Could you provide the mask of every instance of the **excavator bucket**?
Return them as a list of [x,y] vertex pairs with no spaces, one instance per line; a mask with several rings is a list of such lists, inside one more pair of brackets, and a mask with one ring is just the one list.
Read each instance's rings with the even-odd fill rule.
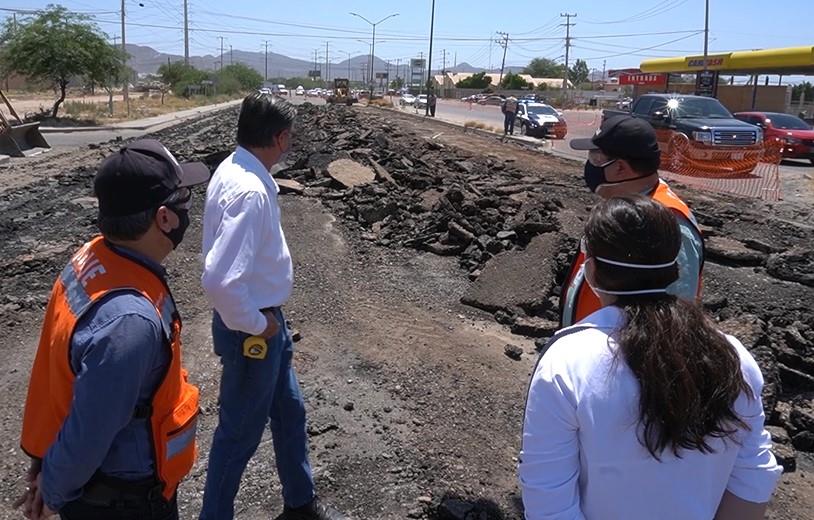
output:
[[21,157],[35,155],[50,147],[39,129],[40,122],[32,122],[13,125],[0,125],[0,154],[4,154],[13,157]]

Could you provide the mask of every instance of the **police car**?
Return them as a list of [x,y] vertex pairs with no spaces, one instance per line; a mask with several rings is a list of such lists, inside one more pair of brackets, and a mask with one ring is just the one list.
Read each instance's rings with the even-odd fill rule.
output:
[[547,104],[521,101],[519,102],[515,126],[519,126],[521,135],[527,135],[533,137],[546,137],[560,139],[564,138],[567,132],[567,125],[564,119],[557,110]]

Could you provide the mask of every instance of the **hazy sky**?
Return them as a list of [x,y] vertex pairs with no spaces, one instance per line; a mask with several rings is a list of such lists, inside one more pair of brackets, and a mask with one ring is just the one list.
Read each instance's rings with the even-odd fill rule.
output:
[[[645,58],[703,53],[704,0],[513,0],[509,2],[487,2],[483,0],[436,0],[433,68],[440,67],[446,49],[448,67],[456,60],[478,66],[500,66],[502,48],[494,42],[498,31],[510,33],[506,65],[525,65],[532,57],[541,56],[563,61],[565,28],[560,13],[577,14],[573,19],[571,60],[586,59],[590,68],[606,68],[635,67]],[[400,14],[377,27],[376,56],[386,60],[406,59],[428,51],[431,0],[392,2],[364,0],[303,0],[286,2],[189,0],[192,55],[219,54],[221,35],[225,38],[225,47],[259,52],[267,39],[273,51],[312,61],[316,49],[324,62],[326,40],[332,63],[367,52],[372,28],[348,12],[354,11],[374,22],[395,12]],[[786,0],[776,4],[762,0],[710,0],[710,52],[814,44],[814,0]],[[183,1],[177,0],[126,0],[128,42],[147,45],[161,51],[183,55]],[[70,9],[93,14],[102,29],[112,37],[120,34],[118,0],[66,0],[60,3]],[[3,7],[24,9],[43,8],[47,2],[34,0],[5,0]]]

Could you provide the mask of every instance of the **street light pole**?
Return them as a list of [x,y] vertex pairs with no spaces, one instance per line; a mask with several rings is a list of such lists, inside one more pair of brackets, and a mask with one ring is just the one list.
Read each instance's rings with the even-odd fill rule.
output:
[[708,69],[707,61],[708,55],[709,24],[709,0],[705,0],[705,19],[704,42],[704,66],[703,70],[706,72]]
[[349,15],[355,16],[363,20],[372,26],[372,37],[370,63],[370,75],[369,79],[370,85],[370,95],[373,96],[373,82],[374,66],[375,46],[376,26],[388,19],[399,15],[399,13],[395,13],[385,17],[375,23],[356,13],[350,11]]
[[[430,34],[429,49],[428,62],[427,85],[428,96],[430,95],[434,95],[434,92],[430,92],[432,71],[431,67],[432,67],[433,39],[434,24],[435,4],[435,0],[432,0],[431,21]],[[430,110],[429,101],[425,108],[425,116],[429,115]]]

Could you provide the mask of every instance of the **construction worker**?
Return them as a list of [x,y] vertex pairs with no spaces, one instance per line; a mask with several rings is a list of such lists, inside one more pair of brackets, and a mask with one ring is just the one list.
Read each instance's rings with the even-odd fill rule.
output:
[[297,109],[288,102],[257,91],[244,99],[238,120],[237,149],[219,165],[208,187],[203,226],[204,271],[202,285],[214,310],[212,329],[215,353],[221,358],[222,372],[219,399],[219,420],[211,446],[201,520],[230,520],[234,514],[234,502],[243,472],[256,450],[267,424],[271,431],[284,504],[281,520],[342,520],[346,517],[316,498],[308,451],[305,408],[292,362],[293,344],[281,307],[286,303],[293,290],[293,265],[282,227],[277,185],[269,170],[284,158],[291,146],[291,133]]
[[[694,301],[700,297],[704,251],[702,234],[690,209],[670,188],[667,183],[659,178],[660,151],[654,129],[647,121],[626,115],[620,115],[606,119],[593,137],[571,140],[571,149],[588,151],[589,155],[584,168],[584,179],[589,189],[603,198],[632,194],[643,194],[670,208],[676,215],[681,231],[681,249],[678,260],[679,278],[668,288],[670,293],[688,301]],[[560,302],[561,326],[568,326],[578,322],[599,309],[599,298],[585,282],[584,266],[585,256],[577,250],[568,277],[563,284]]]
[[513,135],[516,116],[519,106],[517,99],[513,96],[509,96],[501,105],[501,109],[504,116],[504,136],[509,134]]
[[17,503],[28,518],[45,518],[58,512],[62,519],[178,519],[176,489],[196,461],[195,432],[198,409],[198,389],[188,383],[181,361],[181,322],[161,263],[182,241],[189,222],[190,186],[206,182],[211,174],[204,163],[181,164],[156,140],[142,140],[131,143],[101,162],[93,184],[99,204],[98,225],[102,235],[85,244],[74,254],[53,287],[30,380],[23,421],[21,447],[32,459],[26,492]]

